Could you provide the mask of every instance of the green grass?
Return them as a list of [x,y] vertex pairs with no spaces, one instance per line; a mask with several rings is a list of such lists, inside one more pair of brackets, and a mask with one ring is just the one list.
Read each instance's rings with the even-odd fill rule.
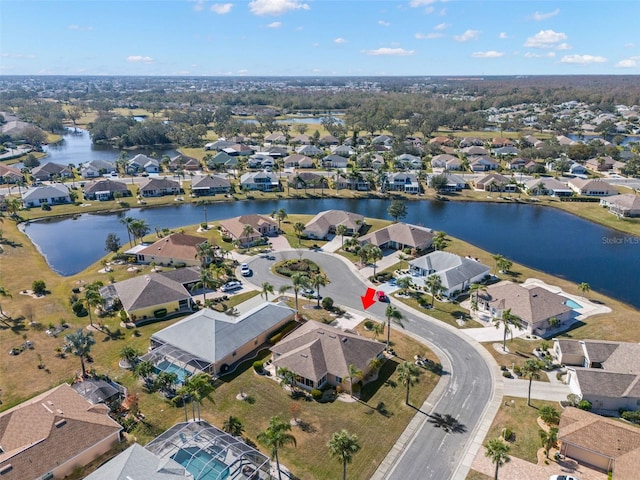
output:
[[484,474],[474,470],[470,470],[466,478],[466,480],[493,480],[493,477]]

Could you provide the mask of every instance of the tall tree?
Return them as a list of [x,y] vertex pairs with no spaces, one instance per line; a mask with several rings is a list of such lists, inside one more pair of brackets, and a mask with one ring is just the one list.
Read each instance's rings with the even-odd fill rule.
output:
[[420,371],[416,365],[409,361],[405,361],[397,367],[398,379],[402,385],[406,387],[405,405],[409,405],[409,399],[410,387],[418,383],[419,379]]
[[442,283],[440,276],[436,274],[431,274],[433,275],[428,276],[425,282],[425,286],[428,290],[431,295],[431,307],[434,307],[435,301],[435,297],[440,295],[444,290],[445,288]]
[[[211,396],[215,389],[212,383],[212,378],[210,374],[204,372],[200,372],[185,379],[182,386],[178,391],[178,395],[182,397],[189,397],[196,402],[197,408],[197,419],[200,420],[200,407],[204,400],[208,400],[213,403]],[[195,415],[194,416],[194,420],[196,420]]]
[[549,458],[549,452],[555,445],[558,440],[558,431],[559,431],[557,427],[552,427],[547,431],[540,429],[539,434],[546,458]]
[[[254,234],[255,230],[251,225],[245,225],[243,228],[242,232],[239,239],[242,245],[243,244],[247,244],[251,243],[248,240],[252,238]],[[243,243],[242,239],[246,239]]]
[[268,302],[268,294],[273,294],[274,292],[274,288],[272,284],[268,282],[263,282],[261,286],[261,290],[260,297],[264,296],[266,302],[267,300]]
[[202,268],[199,273],[198,282],[194,285],[194,289],[203,288],[203,303],[206,303],[206,295],[207,289],[212,288],[215,282],[210,270],[207,268]]
[[109,252],[116,253],[121,247],[121,243],[119,237],[114,233],[109,233],[106,238],[105,243],[105,250]]
[[291,287],[294,292],[295,303],[296,309],[296,314],[299,315],[298,295],[301,289],[309,287],[310,283],[310,278],[305,274],[301,272],[295,272],[291,277],[292,284]]
[[532,383],[534,379],[540,379],[540,373],[544,367],[544,364],[540,360],[536,359],[527,359],[524,364],[521,368],[522,375],[529,379],[527,405],[531,407],[531,393]]
[[304,224],[300,222],[296,222],[295,224],[294,222],[293,228],[298,240],[298,245],[301,245],[301,236],[305,229],[305,225]]
[[146,220],[142,219],[135,219],[130,225],[131,233],[133,237],[135,244],[138,238],[141,242],[143,237],[149,233],[150,228]]
[[341,237],[341,241],[342,243],[341,247],[344,247],[344,235],[348,233],[348,228],[346,225],[342,224],[338,224],[335,228],[335,233]]
[[486,450],[484,456],[488,457],[495,466],[495,471],[494,480],[498,480],[499,468],[511,461],[509,454],[510,446],[505,444],[501,439],[497,438],[489,440],[485,446]]
[[215,259],[215,250],[213,246],[208,241],[204,241],[196,246],[196,251],[195,258],[199,260],[201,269],[207,268],[211,262]]
[[[0,286],[0,297],[11,298],[12,296],[8,289],[2,286]],[[4,318],[8,318],[8,317],[3,310],[1,304],[0,305],[0,315]]]
[[286,210],[283,208],[281,208],[275,212],[275,218],[277,219],[278,223],[278,230],[281,231],[281,222],[285,220],[288,216]]
[[94,307],[102,305],[104,300],[99,291],[99,290],[103,285],[102,281],[97,281],[85,286],[84,295],[88,313],[90,321],[90,326],[94,327],[92,320],[92,312]]
[[358,438],[355,434],[350,434],[347,430],[343,429],[341,431],[333,433],[327,445],[329,449],[330,456],[338,459],[343,464],[343,480],[346,480],[347,476],[347,465],[352,462],[353,457],[361,448]]
[[407,213],[407,209],[404,201],[400,200],[393,200],[388,208],[387,212],[394,220],[396,223],[400,219],[406,217]]
[[582,282],[578,285],[578,289],[581,293],[586,294],[591,290],[590,285],[590,284],[586,282]]
[[67,334],[65,337],[66,342],[63,348],[65,352],[73,354],[75,356],[79,357],[81,363],[82,377],[85,378],[86,376],[85,360],[89,354],[92,346],[96,343],[92,332],[84,333],[83,329],[79,329],[74,333]]
[[353,398],[353,380],[354,378],[358,379],[362,379],[363,375],[363,374],[362,370],[358,369],[354,364],[349,364],[348,369],[348,375],[350,391],[350,394]]
[[317,308],[320,308],[320,286],[326,286],[329,282],[327,277],[323,272],[318,272],[312,276],[310,282],[312,286],[316,289]]
[[402,313],[395,307],[392,305],[387,305],[385,311],[385,315],[387,319],[387,331],[386,350],[389,350],[390,346],[390,341],[391,321],[394,321],[396,323],[401,324],[401,320],[403,317]]
[[367,259],[369,263],[373,264],[373,274],[375,278],[376,272],[377,264],[375,263],[383,258],[383,253],[381,249],[377,246],[372,244],[366,244],[364,248],[366,247],[368,251]]
[[257,435],[257,440],[266,447],[271,449],[271,454],[275,461],[279,480],[282,480],[282,473],[281,473],[278,453],[280,448],[290,444],[296,447],[297,443],[295,437],[288,432],[292,429],[290,423],[282,420],[277,416],[270,417],[270,419],[268,427]]
[[505,259],[505,257],[501,254],[494,254],[492,257],[495,263],[494,264],[495,268],[494,269],[494,275],[498,276],[497,275],[499,267],[499,263]]
[[501,318],[494,318],[493,321],[497,330],[501,325],[504,329],[503,342],[503,351],[506,351],[506,339],[508,334],[510,334],[513,340],[513,335],[512,328],[522,328],[523,324],[521,319],[517,316],[511,313],[511,309],[507,309],[502,312]]
[[126,228],[129,240],[129,245],[131,248],[132,244],[132,232],[131,225],[135,220],[135,218],[128,216],[126,216],[120,220],[120,224],[121,222],[125,227]]
[[244,427],[240,419],[232,415],[223,422],[223,431],[235,437],[241,437],[244,430]]

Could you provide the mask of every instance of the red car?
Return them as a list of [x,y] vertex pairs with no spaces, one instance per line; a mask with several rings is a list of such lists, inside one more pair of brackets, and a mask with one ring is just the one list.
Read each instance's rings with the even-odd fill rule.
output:
[[377,301],[382,302],[388,302],[389,300],[385,293],[382,291],[377,291],[376,294]]

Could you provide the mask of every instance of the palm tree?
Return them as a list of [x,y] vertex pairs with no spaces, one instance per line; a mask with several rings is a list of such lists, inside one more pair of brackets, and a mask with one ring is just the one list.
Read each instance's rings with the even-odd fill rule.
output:
[[478,283],[474,283],[469,286],[469,291],[472,295],[475,291],[475,301],[477,305],[479,294],[482,291],[486,291],[486,287],[483,285]]
[[351,463],[354,454],[358,452],[361,448],[361,446],[356,435],[349,434],[347,430],[343,429],[339,432],[334,432],[331,437],[327,445],[329,449],[330,456],[338,459],[343,464],[343,480],[346,480],[347,476],[347,464]]
[[198,281],[193,288],[196,289],[203,288],[203,303],[206,303],[206,290],[214,285],[214,279],[211,274],[211,271],[207,268],[201,269],[199,274]]
[[294,396],[297,391],[297,375],[291,370],[285,367],[281,367],[277,369],[277,374],[281,379],[281,385],[289,387],[291,391],[291,395]]
[[326,286],[329,282],[327,276],[323,273],[319,272],[312,276],[310,280],[311,285],[316,289],[317,298],[317,308],[320,308],[320,286]]
[[231,415],[228,419],[223,422],[223,431],[235,437],[240,437],[244,431],[244,427],[240,419],[236,417]]
[[539,379],[541,370],[544,368],[544,364],[540,360],[534,359],[527,359],[524,364],[521,368],[522,375],[529,378],[528,392],[528,396],[527,405],[531,407],[531,395],[532,381],[535,379]]
[[410,387],[418,383],[419,379],[420,371],[416,365],[409,361],[405,361],[397,367],[398,375],[398,379],[402,385],[406,387],[405,405],[409,405],[409,399]]
[[409,289],[413,286],[413,282],[409,276],[403,276],[399,278],[398,278],[396,282],[396,284],[400,290],[401,295],[406,295]]
[[495,464],[495,471],[494,480],[498,480],[498,474],[499,468],[510,461],[510,457],[508,454],[510,450],[510,445],[505,444],[501,439],[498,438],[489,440],[485,446],[486,450],[484,455],[492,460],[490,461]]
[[131,224],[136,220],[132,217],[126,216],[120,220],[120,224],[121,222],[126,228],[129,240],[129,244],[131,248],[132,245],[132,235]]
[[344,247],[344,235],[348,233],[348,228],[346,225],[342,224],[338,224],[335,228],[335,234],[341,236],[342,245],[340,246]]
[[300,222],[296,222],[293,226],[294,231],[298,239],[298,245],[302,244],[301,243],[301,236],[305,229],[305,225],[304,224]]
[[80,358],[82,373],[82,378],[86,377],[85,358],[89,355],[91,348],[95,343],[92,331],[85,334],[82,329],[78,329],[75,333],[71,333],[65,336],[65,340],[66,342],[63,348],[65,352],[70,353]]
[[368,259],[367,257],[368,262],[373,264],[373,275],[375,279],[377,265],[375,263],[383,258],[383,254],[381,249],[377,246],[370,244],[366,244],[370,247],[367,247],[368,251]]
[[358,369],[354,364],[349,364],[348,369],[348,373],[350,392],[350,393],[353,398],[353,378],[362,379],[363,375],[363,374],[362,370]]
[[158,374],[155,380],[154,385],[156,389],[160,390],[167,391],[171,390],[173,386],[177,383],[178,377],[176,373],[172,372],[163,371]]
[[523,324],[521,319],[517,316],[511,313],[511,309],[508,309],[504,311],[503,310],[501,318],[494,318],[494,324],[497,330],[502,325],[504,329],[503,342],[503,351],[506,351],[506,342],[507,334],[511,334],[511,340],[513,337],[512,326],[516,328],[522,328]]
[[559,431],[557,427],[551,427],[548,432],[544,430],[539,430],[539,434],[546,458],[549,458],[549,451],[553,448],[556,443],[558,439],[558,431]]
[[513,263],[512,261],[504,257],[498,259],[497,264],[498,269],[503,273],[505,273],[509,272],[510,268],[512,267]]
[[90,284],[85,287],[85,301],[87,305],[87,310],[89,315],[90,321],[90,326],[94,327],[92,320],[92,311],[95,306],[102,305],[104,300],[99,291],[99,288],[102,287],[102,282],[97,281]]
[[144,360],[137,363],[134,368],[134,373],[141,378],[146,379],[150,377],[155,370],[153,363],[147,360]]
[[280,209],[274,212],[275,218],[277,219],[278,223],[278,231],[281,231],[281,222],[285,220],[288,216],[285,209],[284,208],[280,208]]
[[[213,403],[211,396],[215,389],[212,384],[212,378],[210,374],[204,372],[200,372],[185,379],[182,386],[177,392],[180,397],[190,397],[197,403],[198,411],[197,409],[198,420],[200,420],[200,408],[203,401],[207,399]],[[194,414],[194,420],[196,419]]]
[[[255,229],[250,225],[245,225],[240,236],[240,239],[241,244],[247,244],[251,243],[248,240],[252,238],[255,231]],[[245,242],[241,242],[243,241],[241,239],[245,239]]]
[[131,233],[133,237],[135,245],[137,238],[141,241],[143,237],[149,233],[150,228],[146,220],[140,219],[134,219],[130,224]]
[[278,472],[278,476],[279,480],[282,480],[282,475],[280,470],[280,466],[278,454],[278,450],[288,444],[295,446],[297,445],[296,439],[292,434],[288,433],[291,429],[291,426],[289,422],[285,422],[277,416],[270,417],[270,419],[268,427],[257,435],[257,440],[265,446],[271,449],[271,456],[275,459]]
[[121,349],[120,354],[120,358],[129,365],[131,366],[135,365],[140,356],[140,352],[134,348],[130,346],[126,346]]
[[499,264],[499,262],[505,259],[503,255],[499,254],[496,254],[492,256],[492,257],[495,263],[494,274],[495,275],[497,276]]
[[21,200],[18,198],[13,197],[9,198],[5,198],[4,202],[5,202],[8,211],[11,218],[16,219],[18,218],[18,212],[22,206]]
[[267,300],[268,302],[268,295],[269,293],[273,294],[274,293],[274,289],[273,285],[268,282],[263,282],[261,287],[261,291],[260,296],[264,296],[266,302]]
[[[9,291],[9,290],[4,287],[0,286],[0,297],[2,297],[11,298],[12,296]],[[0,316],[7,318],[7,316],[4,312],[1,305],[0,306]]]
[[456,418],[449,414],[432,413],[427,421],[433,424],[438,428],[442,428],[445,432],[462,433],[466,432],[466,427],[459,422],[458,422]]
[[373,334],[373,338],[376,339],[384,332],[384,323],[374,322],[371,328],[372,334]]
[[195,258],[200,260],[200,265],[203,270],[215,259],[215,250],[211,244],[207,241],[206,241],[196,245],[196,251]]
[[378,370],[383,364],[382,360],[377,357],[373,357],[369,362],[368,367],[373,371]]
[[305,274],[301,272],[295,272],[291,277],[292,283],[291,287],[294,292],[296,312],[296,315],[299,315],[298,294],[301,289],[309,287],[310,281],[309,277]]
[[432,274],[426,279],[425,284],[431,295],[432,300],[431,303],[431,307],[434,307],[435,301],[435,297],[440,295],[440,294],[445,288],[442,283],[440,276],[436,274]]
[[578,285],[578,289],[581,293],[585,294],[589,292],[590,290],[590,284],[586,282],[582,282]]
[[389,350],[390,346],[390,339],[391,323],[392,319],[395,323],[401,324],[401,320],[403,317],[402,313],[395,307],[391,305],[388,305],[385,310],[385,315],[387,319],[387,333],[386,350]]

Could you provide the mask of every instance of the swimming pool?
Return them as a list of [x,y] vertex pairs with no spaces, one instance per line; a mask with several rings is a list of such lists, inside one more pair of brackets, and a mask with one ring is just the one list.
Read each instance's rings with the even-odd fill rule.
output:
[[582,308],[582,305],[570,299],[567,299],[564,303],[564,304],[573,309],[578,309]]
[[229,475],[228,466],[217,460],[214,460],[211,454],[197,447],[189,447],[178,450],[171,458],[183,466],[194,476],[194,480],[225,480]]
[[172,363],[167,360],[163,360],[155,366],[156,372],[158,373],[162,372],[175,373],[178,378],[178,382],[182,384],[186,378],[191,375],[191,373],[179,366]]

